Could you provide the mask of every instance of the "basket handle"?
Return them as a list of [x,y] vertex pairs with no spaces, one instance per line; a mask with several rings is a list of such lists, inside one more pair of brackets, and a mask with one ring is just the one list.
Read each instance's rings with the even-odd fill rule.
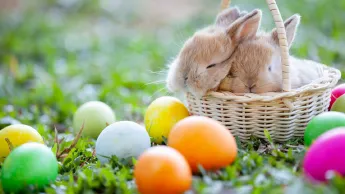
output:
[[[282,72],[282,78],[283,86],[282,88],[284,92],[287,92],[291,90],[290,78],[289,59],[289,48],[287,40],[286,32],[283,19],[282,18],[279,9],[275,0],[266,0],[266,2],[269,8],[275,23],[277,30],[281,54]],[[221,10],[223,10],[229,7],[231,3],[231,0],[222,0],[221,3]]]
[[231,3],[231,0],[222,0],[221,3],[221,10],[223,10],[229,7]]

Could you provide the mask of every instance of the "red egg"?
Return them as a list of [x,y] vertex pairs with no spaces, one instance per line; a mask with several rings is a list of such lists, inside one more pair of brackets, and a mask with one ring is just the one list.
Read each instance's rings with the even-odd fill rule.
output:
[[332,90],[332,91],[330,104],[328,110],[330,110],[333,104],[337,98],[344,94],[345,94],[345,84],[341,84],[337,86]]

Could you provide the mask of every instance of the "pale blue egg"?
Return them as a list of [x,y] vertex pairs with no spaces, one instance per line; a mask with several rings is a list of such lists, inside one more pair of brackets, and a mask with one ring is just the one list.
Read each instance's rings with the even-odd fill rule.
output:
[[98,159],[99,159],[101,163],[105,163],[109,162],[109,158],[112,156],[116,156],[121,159],[122,158],[128,158],[133,157],[137,158],[139,156],[147,149],[151,146],[151,141],[149,135],[143,126],[131,121],[120,121],[112,124],[106,127],[97,138],[96,147],[96,155]]

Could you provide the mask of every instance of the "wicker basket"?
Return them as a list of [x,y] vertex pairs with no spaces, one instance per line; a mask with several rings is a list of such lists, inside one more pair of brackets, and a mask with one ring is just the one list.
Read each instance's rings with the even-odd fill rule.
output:
[[[252,135],[261,138],[265,138],[264,131],[266,128],[274,141],[284,142],[294,137],[299,137],[304,135],[304,131],[309,121],[315,116],[323,112],[327,111],[330,101],[331,90],[336,85],[340,78],[341,74],[339,70],[323,65],[323,77],[309,84],[297,89],[291,90],[289,76],[289,51],[287,46],[286,35],[284,24],[275,0],[266,0],[275,22],[278,31],[280,47],[282,55],[283,73],[283,92],[279,92],[263,94],[262,95],[250,93],[242,95],[238,95],[228,92],[210,92],[204,97],[200,99],[195,97],[191,93],[187,93],[187,103],[191,114],[209,117],[219,121],[223,124],[236,136],[242,141],[248,140]],[[222,0],[222,7],[223,9],[229,6],[230,0]]]

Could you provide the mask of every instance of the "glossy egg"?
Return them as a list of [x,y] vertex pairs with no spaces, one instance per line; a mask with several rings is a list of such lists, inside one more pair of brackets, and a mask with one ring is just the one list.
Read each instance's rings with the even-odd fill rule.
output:
[[150,138],[147,132],[144,127],[134,122],[128,121],[120,121],[112,124],[106,127],[101,133],[97,139],[96,146],[96,155],[98,159],[99,159],[101,163],[107,163],[110,157],[115,156],[119,158],[127,158],[134,157],[136,158],[147,149],[151,146]]
[[344,126],[345,128],[345,113],[331,111],[329,112],[324,112],[312,118],[312,119],[308,124],[305,130],[304,137],[304,142],[306,146],[310,146],[315,139],[319,136],[325,132],[337,127],[341,127]]
[[9,146],[6,140],[5,141],[6,137],[14,147],[16,147],[28,142],[33,142],[44,143],[43,140],[42,136],[38,133],[36,129],[35,129],[30,126],[22,124],[15,124],[8,126],[0,130],[0,162],[4,160],[10,152]]
[[345,127],[340,128],[336,128],[326,132],[318,137],[310,147],[307,151],[303,163],[303,167],[304,173],[311,181],[322,182],[327,181],[327,172],[332,170],[344,176],[345,174]]
[[171,130],[176,123],[181,120],[189,116],[188,110],[182,102],[178,99],[174,97],[166,96],[158,98],[151,103],[147,109],[145,115],[145,121],[144,119],[146,129],[152,138],[155,143],[159,144],[163,142],[163,138],[167,138]]
[[192,184],[192,173],[190,168],[186,160],[179,152],[172,148],[167,146],[163,146],[159,145],[148,149],[140,156],[135,166],[134,170],[134,174],[135,180],[138,190],[142,194],[180,194],[184,193],[191,188]]
[[331,97],[330,104],[328,109],[330,110],[332,106],[336,99],[344,94],[345,94],[345,84],[341,84],[337,86],[332,90],[331,95]]
[[115,122],[116,118],[116,116],[112,109],[106,104],[100,101],[89,101],[80,106],[75,113],[73,119],[73,124],[74,134],[77,134],[84,123],[84,127],[82,135],[85,137],[88,137],[96,139],[103,129],[109,124],[111,124]]
[[345,113],[345,95],[341,95],[343,96],[338,97],[333,104],[331,108],[331,111],[341,112]]
[[198,172],[199,170],[198,166],[201,165],[206,170],[217,170],[233,163],[237,156],[237,145],[234,137],[230,131],[223,125],[219,122],[208,117],[196,116],[190,116],[178,122],[172,130],[168,138],[168,146],[176,149],[186,158],[193,172]]
[[30,142],[21,145],[14,149],[9,155],[4,162],[2,167],[1,178],[3,189],[9,193],[13,192],[17,192],[22,190],[26,190],[27,187],[32,186],[38,189],[41,189],[56,180],[58,173],[58,163],[55,154],[46,145],[34,142]]

